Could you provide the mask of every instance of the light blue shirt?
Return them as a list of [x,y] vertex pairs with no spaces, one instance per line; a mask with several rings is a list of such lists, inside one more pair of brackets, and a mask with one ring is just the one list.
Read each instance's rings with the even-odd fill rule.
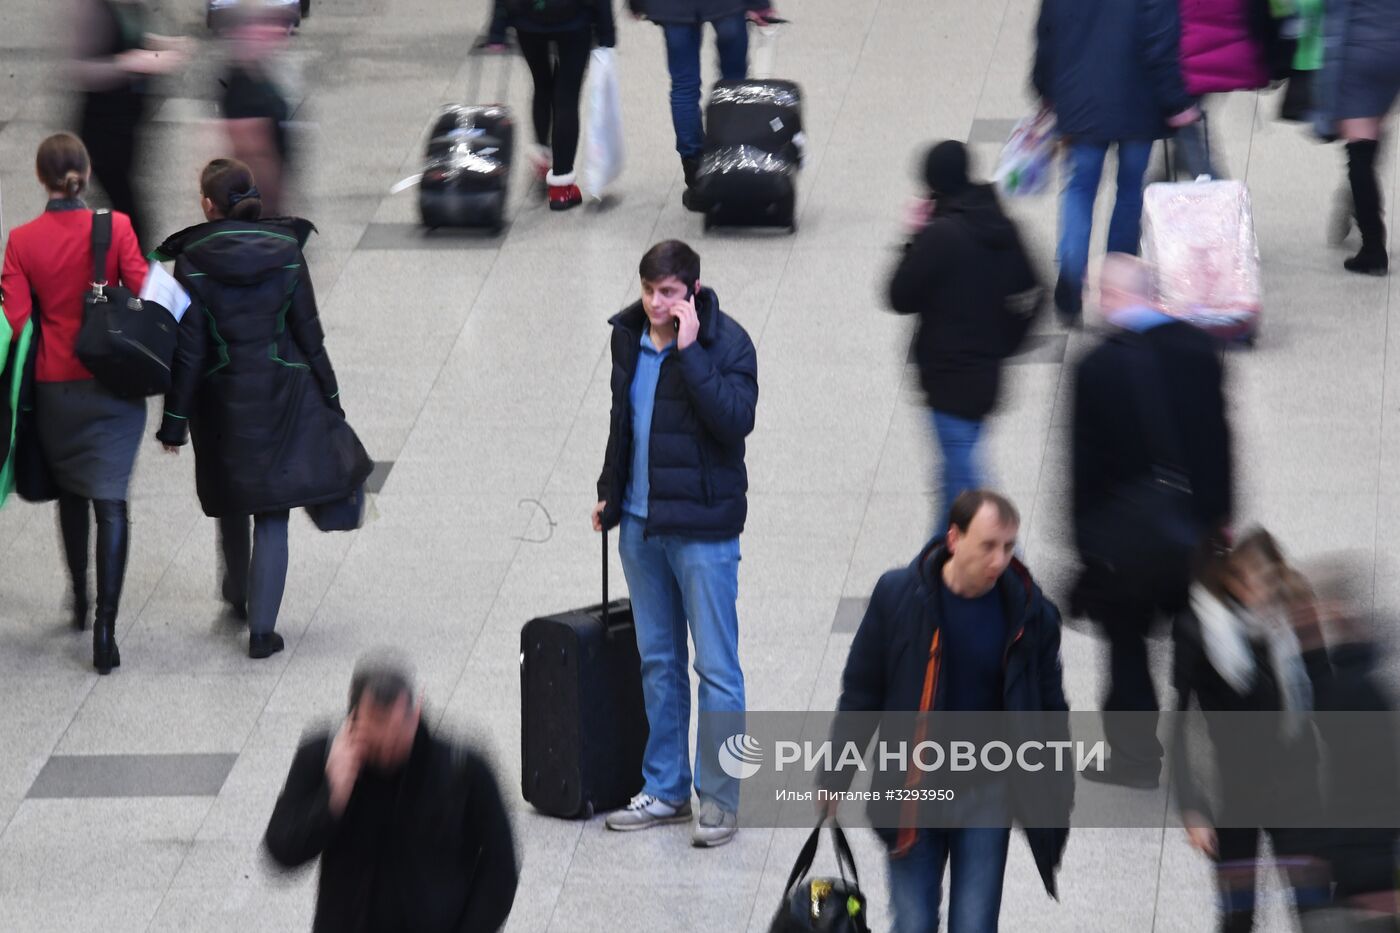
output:
[[632,452],[630,473],[623,504],[624,512],[644,520],[648,515],[649,492],[649,457],[650,437],[654,411],[656,390],[663,361],[675,347],[674,341],[662,350],[658,350],[651,339],[649,326],[643,328],[637,365],[629,391],[632,416]]
[[1122,310],[1116,313],[1113,318],[1113,323],[1120,328],[1138,333],[1142,333],[1164,324],[1170,323],[1175,319],[1157,310],[1144,306],[1140,306]]

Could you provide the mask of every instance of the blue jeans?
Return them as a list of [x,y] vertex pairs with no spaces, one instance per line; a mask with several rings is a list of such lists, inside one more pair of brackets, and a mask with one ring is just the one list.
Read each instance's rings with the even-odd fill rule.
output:
[[[1060,279],[1076,290],[1082,289],[1087,270],[1094,206],[1109,144],[1075,140],[1069,144],[1069,177],[1063,189],[1059,249]],[[1118,152],[1117,193],[1108,233],[1107,251],[1135,254],[1139,252],[1143,184],[1153,145],[1153,141],[1121,141],[1116,144]]]
[[892,897],[893,933],[935,933],[939,927],[943,875],[946,863],[951,862],[948,933],[996,933],[998,922],[1010,833],[1010,828],[1001,828],[921,829],[912,850],[903,858],[889,860],[889,883]]
[[943,536],[948,530],[950,513],[953,502],[961,492],[981,487],[981,476],[977,461],[977,449],[983,426],[982,422],[962,418],[935,410],[930,415],[942,456],[942,503],[939,521],[934,530],[934,537]]
[[643,763],[644,792],[673,803],[690,800],[692,778],[689,754],[690,684],[688,670],[687,623],[695,644],[695,670],[699,677],[698,701],[701,714],[732,714],[707,719],[723,736],[702,728],[696,751],[696,793],[730,812],[738,812],[739,785],[719,768],[717,752],[725,737],[743,731],[744,681],[738,655],[737,589],[740,554],[738,537],[714,541],[666,535],[643,536],[645,521],[625,514],[621,522],[619,550],[631,600],[642,667],[643,689],[650,730]]
[[[698,158],[704,149],[704,131],[700,106],[701,94],[701,66],[702,24],[667,24],[663,26],[671,81],[670,99],[677,151],[682,158]],[[712,22],[716,37],[721,77],[726,80],[743,80],[747,75],[748,32],[745,14],[741,13]]]

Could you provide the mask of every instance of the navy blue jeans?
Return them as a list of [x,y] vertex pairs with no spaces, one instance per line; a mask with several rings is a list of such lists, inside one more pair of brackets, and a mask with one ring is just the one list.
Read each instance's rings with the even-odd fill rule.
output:
[[[1070,143],[1068,157],[1068,177],[1063,190],[1059,250],[1060,278],[1075,290],[1083,288],[1088,264],[1094,206],[1109,144],[1079,141]],[[1121,141],[1116,144],[1118,157],[1116,198],[1108,229],[1107,251],[1137,255],[1139,251],[1144,180],[1153,145],[1153,141]]]
[[941,510],[934,531],[934,537],[945,535],[949,527],[951,507],[957,496],[964,491],[976,489],[983,485],[978,460],[978,448],[983,426],[982,422],[962,418],[933,409],[931,419],[943,460],[942,473],[942,497]]
[[889,860],[889,876],[895,933],[936,933],[939,927],[943,875],[946,865],[951,862],[948,933],[997,933],[1010,833],[1009,827],[956,829],[922,829],[911,851],[902,858]]
[[619,550],[631,600],[642,669],[643,691],[650,729],[643,761],[644,792],[671,803],[688,802],[691,795],[692,774],[689,747],[691,699],[687,634],[694,640],[700,719],[697,737],[695,789],[701,800],[712,800],[727,812],[738,812],[739,782],[721,770],[718,748],[727,736],[743,732],[745,701],[744,681],[738,653],[737,591],[740,550],[738,537],[711,541],[668,535],[644,535],[645,521],[625,514],[621,520]]
[[[670,99],[677,151],[682,158],[698,158],[704,149],[704,131],[700,105],[701,95],[701,68],[702,24],[664,24],[668,67],[671,79]],[[726,80],[743,80],[747,75],[748,32],[745,14],[741,13],[711,23],[715,31],[721,77]]]

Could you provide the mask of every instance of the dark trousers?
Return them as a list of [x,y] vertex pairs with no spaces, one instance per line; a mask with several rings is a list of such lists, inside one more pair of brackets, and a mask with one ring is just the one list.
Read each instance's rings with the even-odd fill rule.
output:
[[521,51],[532,76],[534,87],[532,114],[535,136],[539,143],[552,149],[554,175],[560,176],[572,174],[580,136],[580,99],[586,70],[592,46],[591,27],[570,32],[548,33],[517,32]]
[[84,99],[80,121],[79,134],[88,151],[93,174],[105,191],[112,209],[126,214],[130,217],[138,242],[143,250],[150,247],[147,220],[135,177],[139,128],[145,112],[144,96],[137,94],[87,94]]
[[1134,595],[1135,587],[1110,575],[1088,571],[1080,584],[1080,595],[1087,613],[1102,629],[1109,646],[1109,684],[1102,701],[1104,731],[1116,767],[1156,777],[1160,774],[1163,748],[1156,734],[1160,706],[1148,659],[1148,638],[1159,610],[1153,602]]
[[229,604],[246,604],[250,633],[265,634],[274,630],[284,591],[288,564],[288,510],[276,512],[262,513],[251,518],[247,516],[224,517],[219,519],[220,541],[225,570],[222,588],[224,598]]
[[1325,867],[1315,856],[1316,831],[1293,829],[1219,828],[1217,832],[1218,851],[1217,876],[1221,908],[1220,933],[1249,933],[1253,930],[1256,898],[1255,878],[1261,836],[1267,833],[1276,858],[1291,889],[1296,909],[1300,914],[1326,907],[1330,901],[1330,884]]

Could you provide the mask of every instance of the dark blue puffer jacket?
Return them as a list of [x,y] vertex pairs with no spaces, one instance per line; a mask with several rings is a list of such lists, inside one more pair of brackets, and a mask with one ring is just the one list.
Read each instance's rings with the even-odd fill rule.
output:
[[774,5],[774,0],[628,0],[629,7],[633,13],[645,15],[648,20],[662,25],[673,24],[693,24],[716,21],[736,14],[767,9]]
[[[647,534],[667,534],[706,539],[726,539],[740,535],[746,520],[747,475],[744,460],[746,436],[753,430],[758,392],[756,354],[751,340],[740,324],[722,312],[714,291],[703,287],[695,298],[700,330],[696,342],[682,351],[669,353],[662,362],[656,392],[650,441]],[[632,415],[630,392],[647,318],[640,301],[613,317],[610,430],[603,469],[597,485],[599,500],[607,503],[601,517],[606,528],[619,524],[632,461]]]
[[1170,133],[1165,120],[1189,108],[1193,101],[1185,89],[1180,57],[1180,20],[1177,0],[1043,0],[1037,27],[1037,47],[1032,81],[1037,93],[1054,108],[1059,132],[1068,137],[1097,142],[1161,139]]

